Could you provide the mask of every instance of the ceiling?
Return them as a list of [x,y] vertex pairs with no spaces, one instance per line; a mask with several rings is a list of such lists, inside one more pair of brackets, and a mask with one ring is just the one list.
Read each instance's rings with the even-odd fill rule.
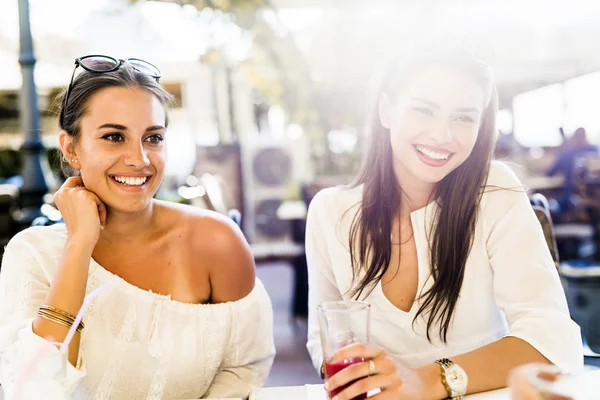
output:
[[380,61],[398,52],[411,40],[437,32],[447,33],[466,43],[494,68],[497,83],[504,97],[509,98],[522,91],[600,70],[600,2],[584,0],[565,1],[555,0],[424,0],[420,1],[400,0],[270,0],[280,10],[279,15],[284,25],[288,25],[299,46],[304,52],[314,74],[325,83],[342,86],[366,81],[371,72]]
[[[392,55],[397,54],[411,40],[437,31],[448,32],[464,41],[493,66],[501,93],[507,99],[522,91],[600,70],[600,1],[591,0],[382,0],[269,0],[278,11],[275,18],[287,29],[302,52],[315,81],[342,91],[360,92],[377,66]],[[172,8],[152,14],[148,14],[149,7],[124,9],[125,0],[97,0],[90,2],[75,0],[30,0],[33,30],[39,67],[49,72],[46,79],[54,86],[54,76],[69,76],[73,56],[93,51],[107,51],[118,56],[130,54],[134,48],[136,55],[155,60],[196,60],[204,50],[203,39],[212,33],[185,16],[183,23],[179,22],[183,13]],[[0,88],[19,87],[20,73],[16,60],[18,56],[18,33],[16,1],[0,3],[0,69],[6,72],[0,78]],[[46,63],[54,63],[60,72],[42,66]]]

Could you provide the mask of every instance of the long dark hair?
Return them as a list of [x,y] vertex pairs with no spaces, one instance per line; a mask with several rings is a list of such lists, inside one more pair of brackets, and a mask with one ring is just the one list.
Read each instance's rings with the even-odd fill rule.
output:
[[479,205],[490,167],[495,141],[495,118],[497,106],[497,98],[490,68],[460,45],[440,48],[429,47],[425,50],[413,51],[401,59],[392,60],[384,75],[376,95],[368,126],[369,144],[360,172],[352,186],[364,185],[362,200],[350,228],[349,246],[355,282],[360,270],[364,268],[365,274],[353,291],[353,295],[358,299],[365,290],[369,293],[382,278],[389,266],[392,253],[391,234],[393,219],[400,209],[401,192],[394,169],[390,133],[380,122],[377,104],[382,92],[394,100],[404,84],[417,69],[432,65],[448,66],[466,74],[480,84],[486,95],[486,103],[475,145],[469,157],[437,185],[433,195],[440,205],[435,211],[432,228],[427,234],[430,250],[432,287],[424,293],[419,293],[420,306],[412,323],[420,316],[427,317],[427,339],[431,341],[431,329],[435,324],[440,323],[439,337],[445,343],[462,285],[466,262],[473,243]]

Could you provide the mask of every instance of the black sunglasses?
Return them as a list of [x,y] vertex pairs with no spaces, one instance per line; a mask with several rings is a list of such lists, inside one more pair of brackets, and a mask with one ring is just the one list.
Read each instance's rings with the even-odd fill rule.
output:
[[69,98],[71,91],[76,70],[80,66],[88,72],[99,73],[104,73],[118,70],[124,63],[128,63],[132,68],[138,72],[149,76],[155,78],[158,82],[161,76],[161,72],[155,65],[143,60],[135,58],[129,58],[124,60],[102,55],[88,55],[86,56],[77,58],[75,61],[75,65],[70,82],[65,95],[65,98],[59,119],[62,127],[63,123],[64,111],[68,105]]

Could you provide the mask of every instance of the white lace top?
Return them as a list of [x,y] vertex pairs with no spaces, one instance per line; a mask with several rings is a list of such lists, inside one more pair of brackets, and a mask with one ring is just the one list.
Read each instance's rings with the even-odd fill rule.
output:
[[[270,369],[275,352],[272,333],[272,306],[262,283],[258,279],[252,292],[244,298],[234,302],[206,305],[181,303],[134,286],[110,273],[92,259],[90,265],[87,293],[117,278],[117,284],[94,299],[84,317],[85,328],[82,333],[78,366],[67,365],[66,390],[78,399],[174,399],[247,397],[252,389],[263,385]],[[14,381],[15,372],[11,366],[27,363],[37,355],[41,346],[48,346],[47,357],[59,351],[32,332],[32,322],[45,297],[58,266],[66,238],[66,229],[63,223],[55,226],[30,228],[16,235],[7,246],[2,263],[0,278],[0,351],[2,358],[0,382],[6,391]]]

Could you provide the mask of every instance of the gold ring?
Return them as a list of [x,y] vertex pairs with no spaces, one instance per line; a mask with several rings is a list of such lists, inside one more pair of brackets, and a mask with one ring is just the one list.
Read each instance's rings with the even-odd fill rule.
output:
[[369,377],[375,374],[375,364],[373,360],[369,360],[368,365],[369,363]]

